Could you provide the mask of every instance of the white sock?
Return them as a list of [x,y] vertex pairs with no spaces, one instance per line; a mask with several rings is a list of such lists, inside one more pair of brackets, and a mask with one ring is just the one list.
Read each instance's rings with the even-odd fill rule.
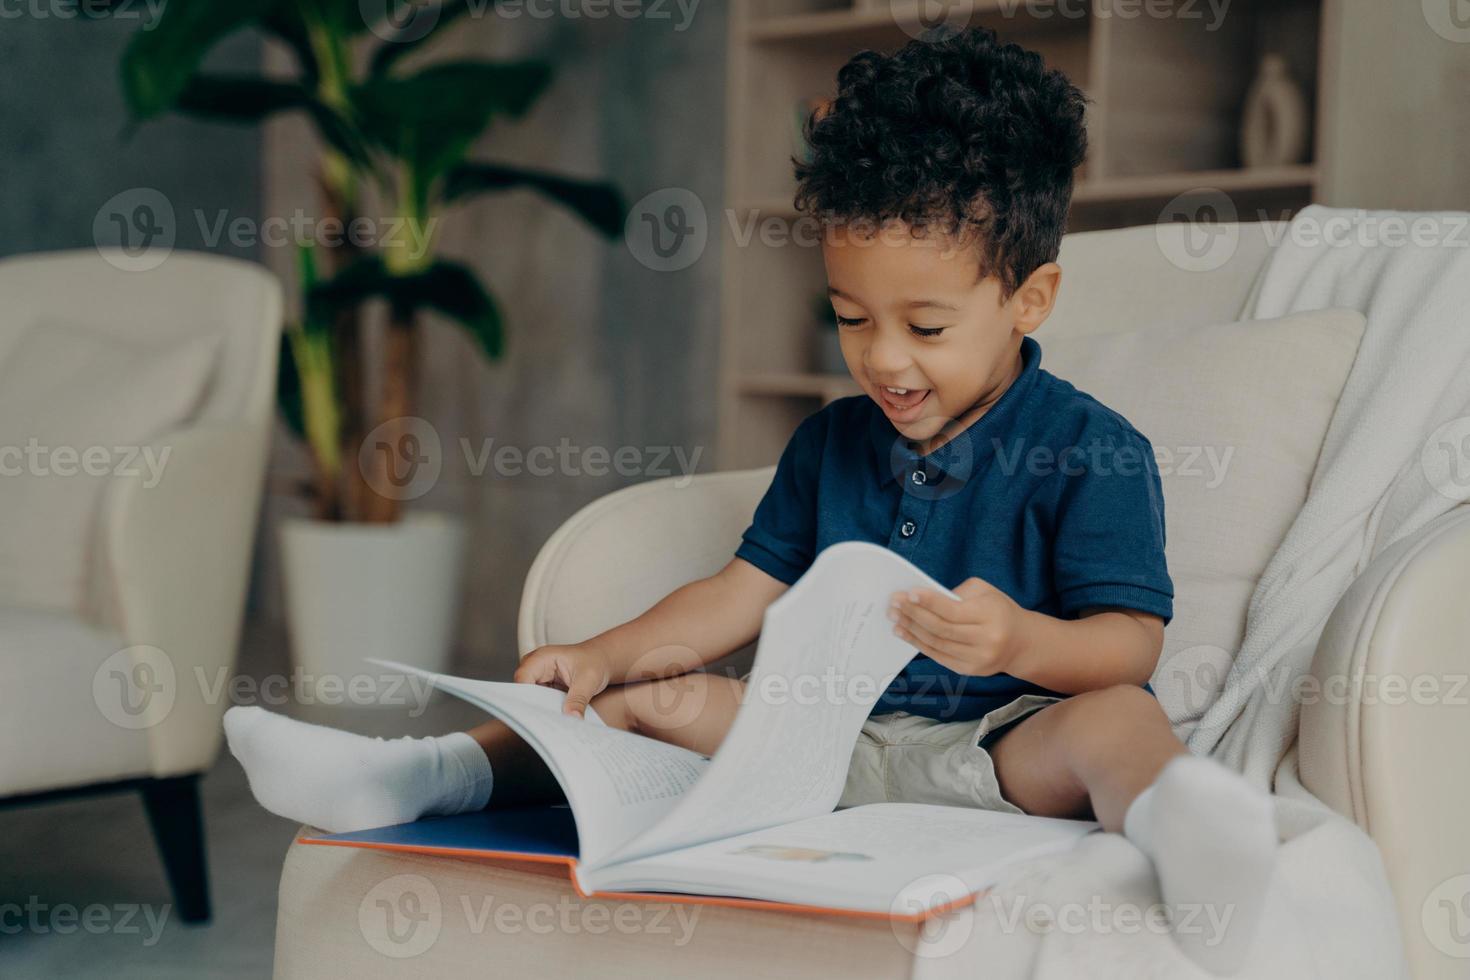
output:
[[1205,756],[1181,755],[1169,760],[1152,783],[1130,805],[1124,818],[1124,834],[1152,859],[1171,918],[1174,941],[1194,963],[1219,976],[1235,972],[1243,962],[1257,929],[1276,859],[1277,838],[1272,800],[1233,770]]
[[494,779],[489,761],[475,739],[462,732],[438,737],[393,739],[371,738],[291,719],[253,706],[227,709],[223,723],[230,750],[244,767],[252,793],[263,807],[278,815],[334,833],[340,833],[411,822],[426,815],[448,815],[482,809],[488,801]]

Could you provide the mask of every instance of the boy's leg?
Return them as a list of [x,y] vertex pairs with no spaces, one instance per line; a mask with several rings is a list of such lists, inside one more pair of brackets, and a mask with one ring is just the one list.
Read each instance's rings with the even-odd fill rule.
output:
[[1073,818],[1095,818],[1107,830],[1121,833],[1126,808],[1172,758],[1188,751],[1173,734],[1169,721],[1156,699],[1140,687],[1118,686],[1079,694],[1037,711],[1016,724],[989,748],[1003,796],[1029,814]]
[[1259,923],[1275,861],[1277,839],[1270,797],[1218,762],[1190,754],[1174,735],[1159,703],[1142,688],[1121,686],[1079,694],[1035,713],[1004,734],[989,748],[1004,796],[1028,813],[1064,817],[1095,816],[1105,829],[1123,832],[1153,860],[1178,947],[1201,967],[1221,975],[1233,972],[1242,964]]
[[465,732],[426,738],[374,738],[300,721],[253,706],[227,709],[223,725],[230,750],[245,770],[251,791],[262,806],[275,814],[331,832],[344,832],[405,823],[426,815],[447,815],[483,808],[490,795],[493,774],[483,749]]
[[[608,726],[635,732],[710,756],[726,735],[742,700],[744,686],[740,680],[702,672],[693,672],[677,676],[610,687],[593,698],[589,704]],[[559,802],[565,799],[559,785],[537,753],[523,739],[501,721],[492,720],[468,732],[484,751],[495,775],[490,807]]]
[[674,677],[625,685],[605,692],[598,697],[612,695],[607,704],[609,713],[619,715],[620,727],[708,756],[713,755],[726,736],[742,703],[746,685],[738,679],[704,672],[691,672]]
[[[470,731],[436,737],[383,740],[305,723],[255,707],[227,710],[225,728],[230,749],[245,769],[252,791],[262,806],[276,814],[335,833],[409,822],[425,815],[446,815],[482,809],[489,804],[508,806],[561,802],[565,794],[535,751],[506,725],[495,719]],[[591,700],[592,707],[606,723],[706,754],[713,754],[733,720],[743,692],[742,682],[716,675],[695,673],[610,688]]]
[[493,776],[493,789],[487,802],[488,807],[507,807],[563,803],[566,797],[551,771],[526,741],[500,719],[491,719],[467,732],[488,759]]

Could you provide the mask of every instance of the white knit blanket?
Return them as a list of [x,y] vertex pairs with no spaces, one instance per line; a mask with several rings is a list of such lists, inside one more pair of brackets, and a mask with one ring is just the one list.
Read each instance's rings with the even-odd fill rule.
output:
[[[1274,794],[1282,846],[1265,922],[1240,977],[1379,979],[1408,976],[1393,902],[1378,849],[1364,832],[1317,800],[1299,781],[1295,747],[1299,711],[1289,682],[1306,674],[1326,620],[1353,580],[1386,548],[1445,514],[1470,496],[1447,454],[1423,451],[1438,428],[1470,417],[1470,216],[1456,212],[1384,212],[1309,206],[1274,232],[1282,234],[1252,292],[1244,317],[1262,319],[1339,306],[1363,311],[1368,325],[1325,440],[1305,504],[1259,581],[1249,604],[1246,633],[1222,692],[1188,740],[1191,751],[1219,759]],[[1173,978],[1207,977],[1179,954],[1163,930],[1142,914],[1160,900],[1147,858],[1123,836],[1099,833],[1063,856],[1039,862],[984,897],[920,948],[920,977]]]

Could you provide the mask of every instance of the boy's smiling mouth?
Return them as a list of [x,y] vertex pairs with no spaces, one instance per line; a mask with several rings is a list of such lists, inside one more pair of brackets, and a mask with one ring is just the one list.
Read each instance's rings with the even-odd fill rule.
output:
[[901,388],[879,385],[875,386],[880,405],[890,420],[898,422],[909,422],[916,421],[932,389]]

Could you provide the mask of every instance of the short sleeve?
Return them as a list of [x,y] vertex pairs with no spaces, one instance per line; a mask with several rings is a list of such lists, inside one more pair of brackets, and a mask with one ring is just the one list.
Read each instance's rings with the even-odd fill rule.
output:
[[760,502],[735,554],[787,585],[794,584],[814,561],[817,529],[816,487],[824,441],[825,417],[820,411],[805,418],[787,444],[777,464],[772,481]]
[[1073,618],[1082,609],[1093,606],[1118,606],[1159,615],[1166,625],[1172,618],[1174,589],[1167,569],[1164,496],[1152,445],[1137,431],[1110,425],[1058,455],[1058,470],[1061,480],[1054,527],[1053,560],[1054,585],[1064,618]]

